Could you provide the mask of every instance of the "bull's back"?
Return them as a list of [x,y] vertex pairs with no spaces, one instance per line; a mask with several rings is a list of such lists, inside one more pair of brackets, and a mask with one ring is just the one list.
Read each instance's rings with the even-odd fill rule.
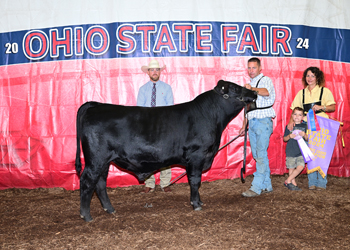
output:
[[150,108],[144,107],[104,104],[88,109],[83,120],[84,134],[100,135],[82,139],[101,147],[114,148],[114,151],[118,154],[131,159],[137,158],[141,154],[145,155],[149,154],[159,159],[160,155],[165,155],[175,158],[183,155],[183,150],[193,147],[197,147],[202,143],[203,145],[210,143],[204,139],[213,140],[212,130],[216,130],[214,126],[209,123],[213,123],[201,114],[191,102],[182,104],[170,106]]

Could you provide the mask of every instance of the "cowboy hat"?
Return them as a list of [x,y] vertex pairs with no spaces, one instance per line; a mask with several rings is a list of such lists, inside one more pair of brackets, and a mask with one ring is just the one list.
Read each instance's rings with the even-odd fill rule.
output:
[[149,66],[142,66],[141,69],[144,73],[147,73],[148,71],[148,69],[153,68],[159,68],[161,72],[162,71],[166,68],[166,65],[165,65],[162,67],[160,67],[158,61],[154,59],[150,61],[148,65]]

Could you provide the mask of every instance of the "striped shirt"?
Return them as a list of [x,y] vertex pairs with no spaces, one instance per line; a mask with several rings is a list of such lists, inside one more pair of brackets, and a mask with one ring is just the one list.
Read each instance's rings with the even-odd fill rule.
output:
[[[254,88],[255,88],[259,80],[260,80],[259,84],[257,88],[266,88],[269,93],[269,96],[264,96],[258,95],[256,103],[258,108],[263,107],[265,107],[273,105],[276,97],[275,92],[274,86],[271,79],[270,78],[265,76],[261,73],[258,76],[253,79],[251,79],[250,85]],[[264,109],[260,109],[249,112],[247,115],[248,120],[250,120],[254,118],[260,119],[268,117],[274,118],[276,115],[274,110],[271,106],[270,108]]]

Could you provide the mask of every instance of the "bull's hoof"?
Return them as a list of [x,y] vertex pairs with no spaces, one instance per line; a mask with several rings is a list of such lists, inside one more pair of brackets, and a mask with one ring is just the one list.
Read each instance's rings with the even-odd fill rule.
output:
[[201,201],[200,201],[195,205],[194,206],[194,202],[190,201],[192,202],[190,202],[193,207],[194,211],[201,211],[202,209],[203,202]]
[[[199,201],[199,205],[201,206],[205,204],[201,201]],[[191,200],[190,204],[193,205],[193,202]]]
[[110,214],[115,214],[116,212],[116,210],[112,208],[112,209],[103,208],[104,210],[105,211]]
[[90,215],[88,216],[84,216],[80,214],[80,216],[83,220],[84,219],[85,222],[92,222],[93,220],[91,216]]

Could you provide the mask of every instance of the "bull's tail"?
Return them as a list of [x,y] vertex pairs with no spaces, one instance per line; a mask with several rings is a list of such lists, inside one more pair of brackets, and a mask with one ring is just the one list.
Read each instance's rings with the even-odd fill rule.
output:
[[75,165],[76,171],[78,176],[80,176],[82,167],[80,155],[80,147],[81,149],[80,143],[81,139],[82,123],[82,119],[86,112],[89,108],[94,107],[100,104],[101,103],[95,102],[87,102],[80,106],[80,107],[77,113],[76,124],[76,129],[77,145],[76,156]]

